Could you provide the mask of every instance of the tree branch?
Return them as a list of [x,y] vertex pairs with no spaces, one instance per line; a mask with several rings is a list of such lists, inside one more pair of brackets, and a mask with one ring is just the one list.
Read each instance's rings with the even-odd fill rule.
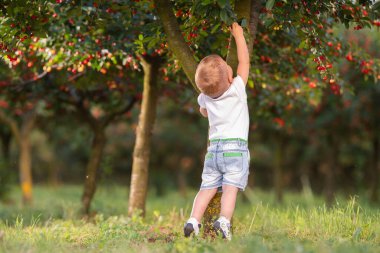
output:
[[118,116],[123,114],[131,110],[136,102],[137,102],[137,100],[136,96],[133,96],[129,102],[128,104],[127,104],[121,109],[117,111],[111,113],[106,116],[103,121],[104,126],[106,126]]
[[72,76],[68,78],[68,82],[72,82],[78,79],[83,76],[84,76],[85,72],[80,72],[82,73],[77,73],[77,74]]
[[261,1],[259,0],[252,0],[251,5],[250,13],[249,26],[250,37],[249,40],[248,48],[250,56],[252,56],[252,54],[254,42],[256,38],[257,33],[257,29],[259,18],[261,6]]
[[169,0],[154,0],[157,12],[160,19],[163,27],[166,34],[170,49],[175,55],[179,61],[186,75],[190,81],[192,85],[197,92],[200,92],[195,83],[195,74],[197,63],[190,49],[186,43],[184,39],[180,30],[179,25],[174,15],[172,7]]
[[31,79],[24,81],[17,85],[20,86],[24,86],[37,81],[41,79],[49,73],[45,71],[41,73]]
[[23,118],[23,122],[21,130],[22,135],[23,134],[29,134],[29,133],[33,128],[35,124],[37,118],[37,114],[35,110],[36,109],[32,109],[31,111],[25,114]]

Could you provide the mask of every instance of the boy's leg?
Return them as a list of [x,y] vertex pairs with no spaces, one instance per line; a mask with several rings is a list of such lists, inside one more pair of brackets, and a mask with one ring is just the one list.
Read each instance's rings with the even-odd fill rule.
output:
[[194,200],[193,206],[190,218],[188,220],[185,225],[184,229],[184,233],[185,237],[188,237],[194,232],[195,235],[198,235],[200,227],[200,222],[206,209],[208,205],[208,204],[217,191],[217,188],[213,189],[203,189],[199,191]]
[[221,200],[221,211],[220,216],[216,222],[214,224],[214,228],[217,232],[221,232],[224,238],[228,239],[226,240],[231,240],[230,225],[230,221],[234,212],[236,200],[238,189],[237,187],[229,185],[223,185],[223,192]]
[[209,203],[216,193],[217,192],[217,188],[213,188],[215,189],[201,189],[196,196],[194,200],[193,206],[191,214],[191,217],[195,218],[199,223],[202,218],[204,213]]
[[221,199],[221,211],[220,216],[224,216],[226,218],[230,221],[233,215],[235,207],[236,202],[237,194],[239,190],[237,187],[230,185],[223,185],[223,191]]

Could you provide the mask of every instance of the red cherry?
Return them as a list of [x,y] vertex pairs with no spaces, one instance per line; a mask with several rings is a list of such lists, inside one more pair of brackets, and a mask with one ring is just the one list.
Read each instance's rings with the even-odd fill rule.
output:
[[272,120],[280,126],[283,127],[285,125],[285,121],[281,118],[277,117]]
[[7,101],[3,100],[0,100],[0,108],[6,108],[4,109],[8,108],[9,105]]
[[322,66],[317,66],[317,70],[320,71],[325,71],[326,69],[326,67]]
[[364,68],[360,71],[364,74],[368,74],[371,70],[372,69]]
[[177,17],[183,16],[182,15],[182,10],[178,10],[175,15]]
[[353,61],[353,57],[351,53],[349,53],[346,55],[346,59],[349,61]]
[[314,82],[309,82],[309,87],[312,88],[316,88],[316,83]]

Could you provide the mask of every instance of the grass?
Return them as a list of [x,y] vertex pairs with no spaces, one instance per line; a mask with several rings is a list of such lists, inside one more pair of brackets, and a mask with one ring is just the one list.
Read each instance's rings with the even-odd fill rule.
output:
[[221,239],[199,238],[186,239],[182,237],[182,226],[189,214],[195,190],[188,193],[188,197],[184,198],[174,191],[163,197],[156,197],[152,191],[148,196],[147,215],[144,220],[138,216],[126,217],[128,195],[126,189],[119,186],[109,187],[99,187],[92,209],[96,211],[88,221],[79,214],[80,206],[81,186],[66,186],[55,188],[44,186],[37,186],[34,192],[34,205],[29,208],[22,208],[19,198],[19,191],[15,188],[11,197],[16,201],[11,204],[0,204],[0,252],[173,252],[275,252],[288,253],[316,252],[320,253],[337,252],[347,253],[368,252],[380,252],[380,212],[378,207],[369,205],[359,198],[339,199],[332,208],[326,208],[321,199],[306,197],[300,194],[286,193],[283,205],[276,204],[271,193],[256,190],[249,194],[249,202],[238,201],[234,221],[234,233],[232,242],[226,242]]

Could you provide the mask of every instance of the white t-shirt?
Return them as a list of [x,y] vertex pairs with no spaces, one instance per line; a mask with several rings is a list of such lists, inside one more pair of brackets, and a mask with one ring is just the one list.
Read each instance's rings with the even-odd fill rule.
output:
[[202,93],[198,97],[198,102],[201,107],[207,110],[210,129],[209,134],[209,139],[222,138],[240,138],[248,141],[249,121],[249,116],[247,102],[247,96],[244,82],[240,76],[236,76],[233,81],[228,90],[226,91],[219,97],[214,99]]

